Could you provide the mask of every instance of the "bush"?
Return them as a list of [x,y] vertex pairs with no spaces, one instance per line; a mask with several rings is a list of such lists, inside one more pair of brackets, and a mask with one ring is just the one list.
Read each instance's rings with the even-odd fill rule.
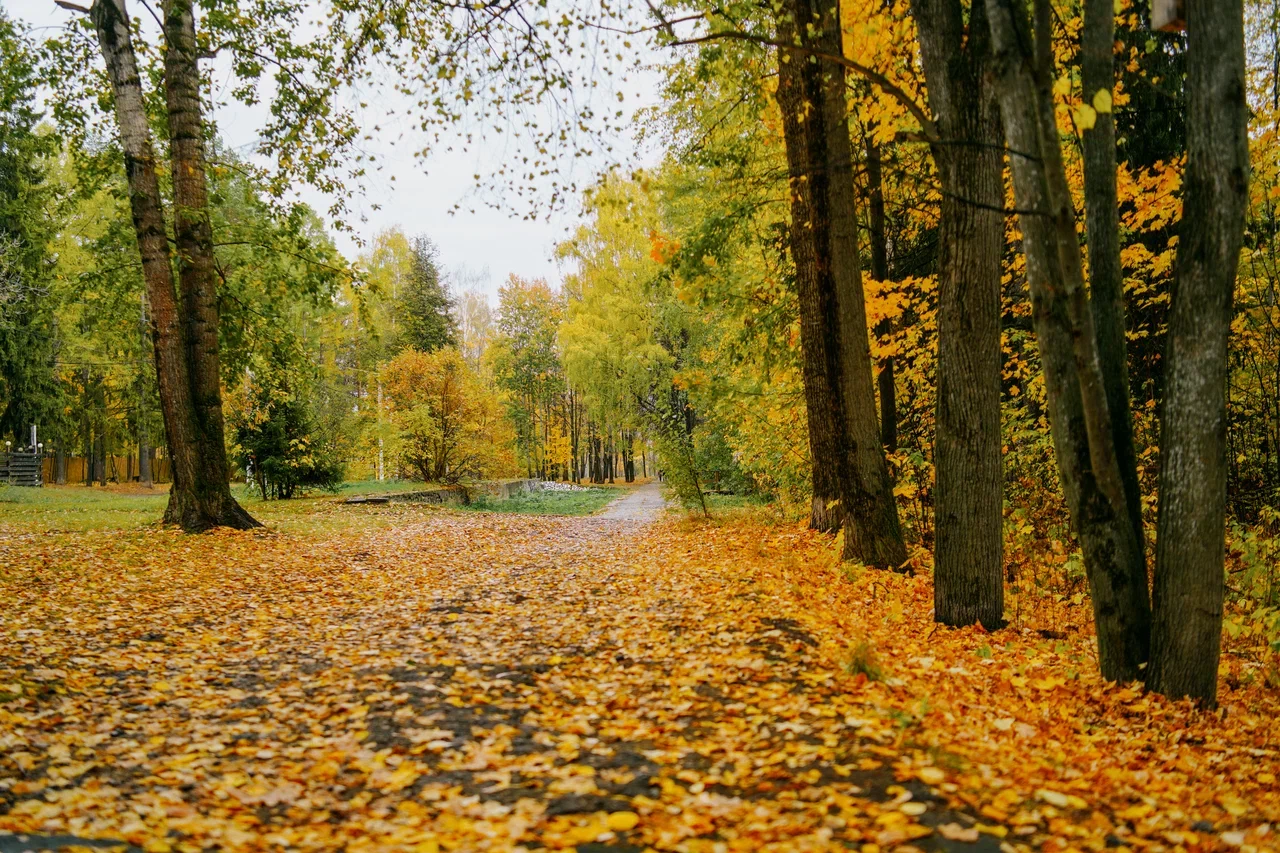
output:
[[500,476],[512,472],[515,463],[511,448],[514,436],[495,394],[483,386],[456,348],[444,348],[428,354],[414,349],[405,350],[384,368],[384,381],[390,400],[390,419],[397,432],[393,446],[400,466],[426,482],[453,483]]
[[320,434],[316,418],[309,405],[289,388],[286,381],[277,382],[251,377],[228,395],[229,422],[233,444],[232,453],[235,462],[246,471],[252,484],[264,499],[289,499],[311,489],[336,490],[343,480],[345,468],[331,446]]

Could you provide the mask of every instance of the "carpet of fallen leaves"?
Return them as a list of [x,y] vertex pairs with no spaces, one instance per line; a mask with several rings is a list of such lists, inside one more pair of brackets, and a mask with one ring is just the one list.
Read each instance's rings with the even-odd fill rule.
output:
[[187,536],[156,530],[100,535],[0,533],[0,831],[120,839],[145,850],[453,851],[575,848],[579,851],[929,850],[1276,849],[1280,804],[1280,697],[1257,685],[1224,688],[1221,709],[1212,713],[1099,680],[1086,634],[1047,641],[1031,630],[935,630],[929,578],[842,572],[827,541],[792,526],[667,520],[651,525],[584,519],[498,516],[388,507],[331,509],[347,517],[307,530]]

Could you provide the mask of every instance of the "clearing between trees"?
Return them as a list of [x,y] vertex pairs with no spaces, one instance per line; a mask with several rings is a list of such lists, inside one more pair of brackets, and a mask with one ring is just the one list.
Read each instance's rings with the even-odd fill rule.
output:
[[1219,710],[1211,712],[1099,678],[1086,605],[1063,604],[1054,624],[1038,612],[997,633],[935,626],[929,577],[843,570],[829,538],[744,511],[710,522],[666,517],[655,522],[490,514],[409,506],[351,507],[320,500],[276,520],[275,532],[222,530],[198,538],[152,528],[91,535],[14,529],[0,553],[0,831],[114,840],[145,850],[534,850],[622,851],[895,850],[1274,849],[1279,811],[1280,697],[1228,646]]

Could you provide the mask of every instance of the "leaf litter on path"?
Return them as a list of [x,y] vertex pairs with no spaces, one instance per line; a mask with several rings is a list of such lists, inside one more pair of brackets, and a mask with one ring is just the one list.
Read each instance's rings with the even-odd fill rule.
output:
[[[790,527],[669,521],[645,527],[591,519],[535,518],[414,509],[381,509],[290,533],[219,533],[197,537],[154,531],[92,537],[25,536],[0,551],[0,831],[120,839],[145,850],[438,850],[721,851],[900,850],[1273,849],[1280,804],[1275,778],[1280,701],[1259,688],[1229,691],[1215,714],[1103,682],[1092,671],[1086,635],[1051,644],[1030,633],[935,630],[928,578],[840,573],[823,538]],[[878,671],[859,664],[858,648],[875,650]]]

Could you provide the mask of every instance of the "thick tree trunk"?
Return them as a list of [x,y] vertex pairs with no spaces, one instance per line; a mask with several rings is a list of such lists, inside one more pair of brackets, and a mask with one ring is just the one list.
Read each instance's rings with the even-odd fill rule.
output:
[[150,314],[151,330],[162,415],[164,419],[172,483],[165,520],[182,524],[186,529],[201,530],[211,525],[189,510],[195,503],[190,499],[197,480],[198,434],[171,265],[154,153],[144,105],[142,89],[123,0],[96,0],[90,12],[111,84],[130,195],[131,212],[139,246]]
[[946,625],[968,625],[976,622],[991,630],[1003,625],[1003,479],[1000,393],[1001,363],[1001,297],[1004,193],[999,106],[986,76],[991,49],[985,11],[980,2],[966,16],[959,0],[913,0],[913,12],[918,28],[930,107],[942,140],[931,148],[941,178],[936,441],[935,619]]
[[1168,327],[1166,396],[1163,405],[1161,463],[1151,663],[1147,683],[1152,690],[1171,696],[1189,696],[1210,704],[1216,701],[1224,587],[1226,476],[1226,409],[1227,349],[1235,281],[1247,209],[1249,164],[1242,5],[1240,0],[1187,0],[1188,53],[1187,58],[1188,156],[1175,285]]
[[56,485],[65,485],[67,480],[66,469],[66,455],[63,441],[59,440],[55,450],[54,465],[54,481]]
[[[801,325],[801,352],[811,461],[812,487],[811,528],[832,533],[841,526],[839,469],[843,443],[842,412],[835,381],[839,376],[827,373],[827,349],[835,343],[836,331],[834,293],[822,287],[815,233],[827,224],[815,222],[814,198],[806,124],[811,118],[803,78],[816,70],[816,62],[799,53],[778,49],[779,70],[777,100],[782,117],[791,195],[790,247],[795,270]],[[808,0],[795,0],[781,10],[778,28],[780,42],[798,41],[794,20],[809,21]]]
[[[847,480],[843,491],[844,559],[860,561],[871,566],[897,569],[905,564],[907,555],[880,434],[876,406],[858,239],[857,194],[854,176],[844,68],[836,63],[822,62],[818,79],[823,115],[821,125],[810,124],[811,131],[825,135],[822,145],[827,176],[827,206],[830,228],[826,236],[838,314],[841,397],[844,415]],[[821,24],[817,45],[823,52],[839,55],[843,53],[839,0],[822,0],[815,4]],[[819,163],[820,150],[811,139],[812,162]]]
[[[875,404],[857,238],[856,200],[842,66],[780,48],[778,102],[782,114],[792,200],[791,242],[800,305],[803,371],[808,412],[814,489],[811,525],[817,529],[845,528],[844,559],[858,559],[870,566],[896,568],[905,563],[906,553],[880,439]],[[791,0],[778,19],[779,39],[822,53],[842,52],[837,0]]]
[[220,382],[219,325],[211,225],[209,217],[197,49],[192,0],[168,0],[165,5],[165,88],[174,194],[173,217],[188,358],[188,371],[199,445],[192,488],[171,496],[165,519],[178,522],[187,530],[218,526],[245,529],[260,526],[232,497],[226,452]]
[[1044,372],[1052,433],[1065,495],[1083,551],[1096,624],[1101,672],[1109,680],[1139,679],[1148,657],[1151,619],[1143,548],[1131,523],[1116,453],[1084,280],[1075,217],[1058,140],[1052,93],[1051,11],[1048,0],[1035,0],[1036,25],[1033,33],[1022,5],[1014,0],[985,0],[993,40],[993,66],[1008,142],[1036,333]]

